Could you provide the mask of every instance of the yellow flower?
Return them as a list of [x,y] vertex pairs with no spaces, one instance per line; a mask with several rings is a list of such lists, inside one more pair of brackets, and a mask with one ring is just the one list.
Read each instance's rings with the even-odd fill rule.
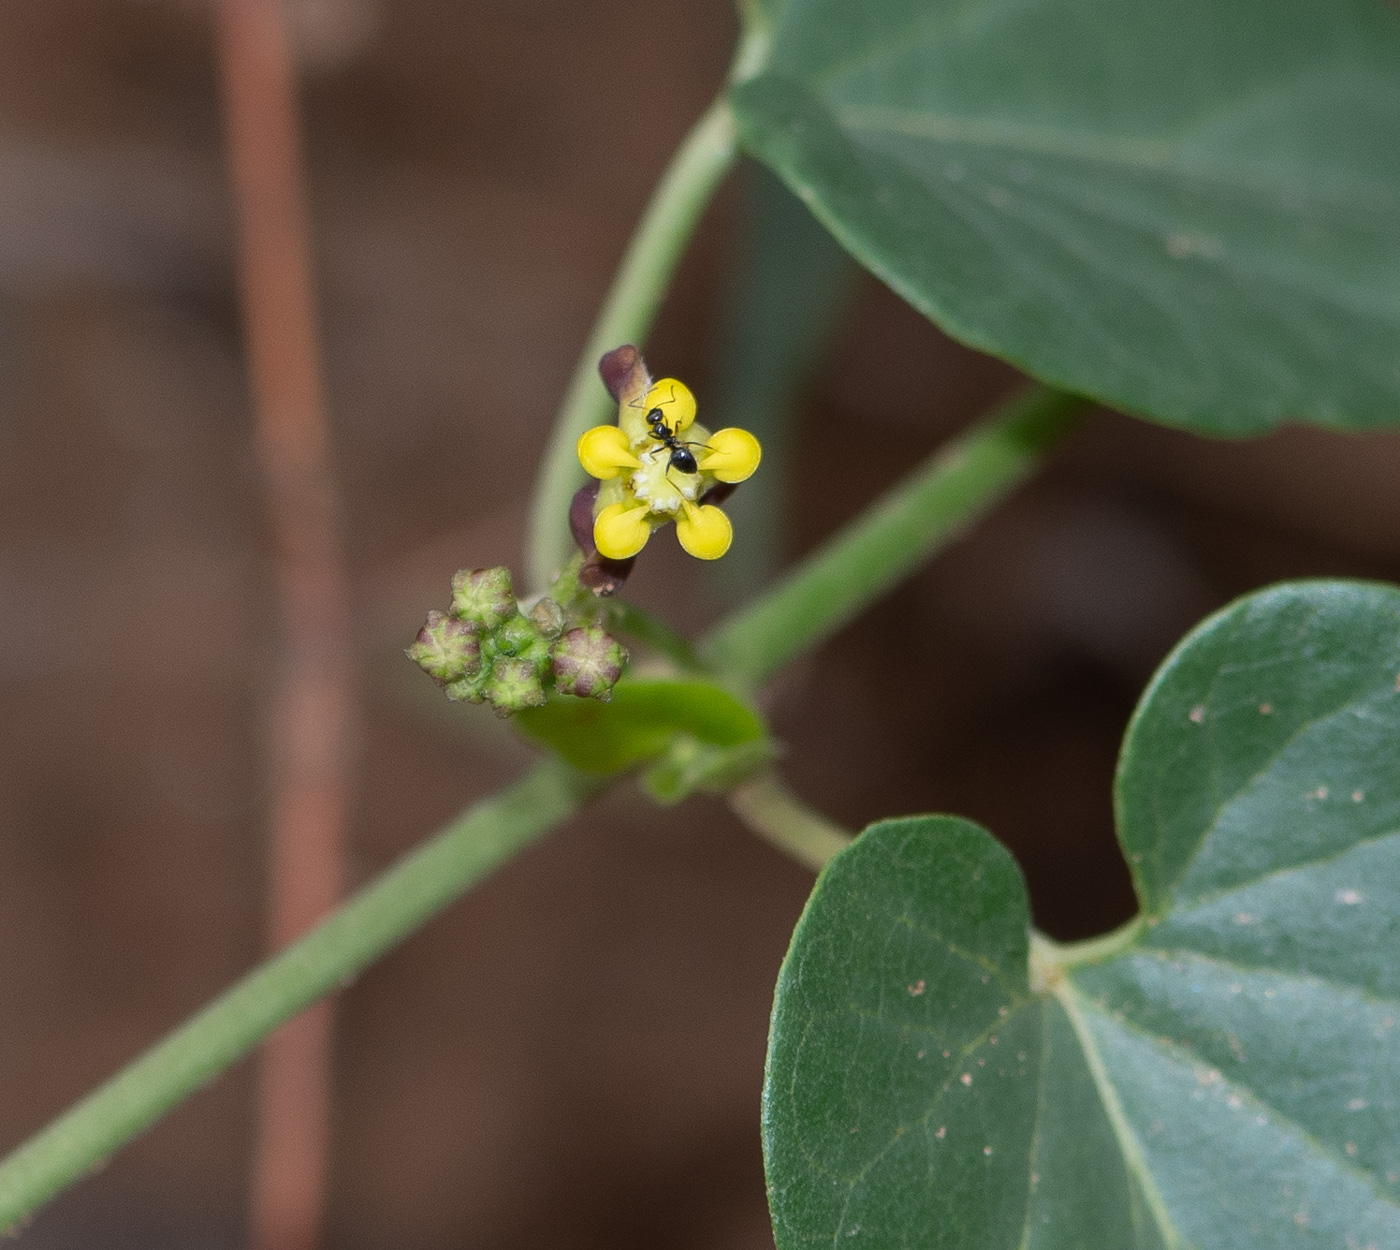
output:
[[595,427],[582,434],[577,445],[577,453],[581,464],[589,475],[601,479],[616,477],[624,468],[641,468],[641,462],[630,452],[627,437],[618,426],[604,425]]
[[735,427],[720,429],[710,436],[708,449],[697,462],[702,471],[711,473],[722,483],[737,483],[746,480],[757,468],[761,459],[761,447],[756,437],[746,430]]
[[685,551],[694,557],[710,560],[719,558],[726,553],[732,541],[732,525],[727,516],[719,507],[712,505],[697,506],[687,502],[683,505],[685,513],[676,522],[678,540]]
[[626,559],[638,553],[648,541],[651,531],[648,509],[645,505],[630,506],[624,503],[613,503],[602,509],[594,519],[594,539],[600,553],[611,559]]
[[703,499],[716,485],[741,483],[754,473],[761,460],[761,445],[749,431],[732,427],[712,433],[695,421],[697,406],[693,395],[683,382],[669,378],[652,383],[641,364],[614,389],[619,401],[618,424],[593,427],[580,437],[576,449],[583,468],[600,482],[592,536],[599,553],[610,559],[626,559],[640,552],[654,529],[674,520],[681,547],[697,559],[718,559],[730,548],[733,527],[724,511]]

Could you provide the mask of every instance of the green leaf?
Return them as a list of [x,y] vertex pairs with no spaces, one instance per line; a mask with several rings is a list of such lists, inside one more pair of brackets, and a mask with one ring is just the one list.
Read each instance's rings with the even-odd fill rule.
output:
[[1127,735],[1117,784],[1120,830],[1144,913],[1120,933],[1074,948],[1033,939],[1028,973],[1025,893],[1010,857],[975,825],[941,816],[878,823],[828,865],[798,926],[777,987],[765,1094],[764,1139],[779,1250],[820,1244],[991,1250],[1233,1250],[1400,1246],[1400,616],[1400,591],[1356,582],[1288,584],[1245,599],[1200,626],[1166,663],[1145,696]]
[[858,259],[954,337],[1007,359],[1043,380],[1139,414],[1213,434],[1255,434],[1289,418],[1354,429],[1400,422],[1400,231],[1400,19],[1378,0],[1018,0],[770,0],[750,6],[751,46],[766,49],[754,74],[731,94],[746,147],[774,168]]
[[707,681],[631,680],[624,678],[613,690],[610,703],[589,699],[553,698],[545,706],[518,712],[512,720],[524,733],[558,752],[568,763],[588,772],[613,773],[664,754],[681,735],[712,746],[731,747],[765,738],[767,729],[755,712],[721,687]]

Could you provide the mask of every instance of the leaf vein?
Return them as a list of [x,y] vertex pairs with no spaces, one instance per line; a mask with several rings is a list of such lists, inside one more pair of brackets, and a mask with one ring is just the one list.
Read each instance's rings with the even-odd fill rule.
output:
[[1086,1061],[1128,1170],[1137,1180],[1145,1200],[1168,1250],[1196,1250],[1175,1227],[1164,1199],[1148,1166],[1141,1144],[1128,1120],[1102,1056],[1079,1011],[1079,1003],[1091,1004],[1078,993],[1076,987],[1066,978],[1059,982],[1053,992],[1064,1008],[1084,1052]]
[[1192,959],[1235,972],[1268,974],[1286,981],[1303,983],[1313,987],[1353,994],[1358,999],[1375,1007],[1400,1011],[1400,999],[1390,999],[1379,996],[1361,985],[1299,970],[1289,970],[1268,965],[1244,962],[1225,956],[1208,953],[1189,947],[1173,947],[1150,945],[1143,945],[1126,957],[1139,953],[1147,954],[1166,962],[1181,958]]
[[[1224,1086],[1237,1091],[1256,1108],[1267,1111],[1275,1124],[1293,1132],[1298,1139],[1317,1154],[1364,1183],[1381,1203],[1400,1211],[1400,1201],[1383,1189],[1375,1176],[1332,1150],[1296,1120],[1280,1111],[1275,1105],[1249,1085],[1222,1076],[1220,1080]],[[1166,1055],[1193,1068],[1200,1067],[1199,1060],[1187,1050],[1127,1019],[1113,1014],[1089,998],[1081,997],[1082,1002],[1110,1025],[1135,1034]]]

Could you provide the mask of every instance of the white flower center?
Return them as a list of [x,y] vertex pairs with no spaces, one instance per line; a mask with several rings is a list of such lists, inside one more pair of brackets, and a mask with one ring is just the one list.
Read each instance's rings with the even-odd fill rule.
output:
[[630,480],[631,489],[638,500],[646,504],[652,512],[674,514],[681,510],[683,500],[693,502],[698,498],[704,484],[699,473],[684,473],[670,466],[670,449],[649,438],[641,447],[634,446],[634,452],[642,462],[642,468],[633,471]]

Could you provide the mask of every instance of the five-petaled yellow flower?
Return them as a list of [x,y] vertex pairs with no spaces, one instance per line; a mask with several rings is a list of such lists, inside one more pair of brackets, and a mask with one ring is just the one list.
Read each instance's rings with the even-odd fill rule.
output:
[[733,538],[730,520],[720,508],[700,501],[718,483],[740,483],[752,475],[761,460],[761,445],[750,432],[736,427],[711,432],[695,422],[696,403],[690,390],[681,382],[669,378],[620,396],[618,425],[600,425],[584,432],[577,444],[578,459],[589,474],[601,481],[595,512],[593,535],[598,552],[611,559],[625,559],[639,553],[655,528],[674,520],[680,546],[697,559],[716,559],[725,554]]

